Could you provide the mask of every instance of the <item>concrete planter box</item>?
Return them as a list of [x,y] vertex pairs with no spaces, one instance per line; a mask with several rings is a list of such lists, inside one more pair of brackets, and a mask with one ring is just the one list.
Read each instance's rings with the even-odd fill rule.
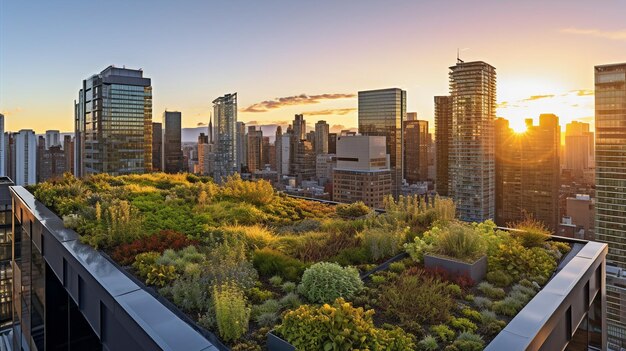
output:
[[487,272],[487,255],[483,256],[473,263],[468,263],[449,258],[425,254],[424,257],[424,264],[426,268],[440,268],[451,274],[470,277],[475,282],[480,282],[485,276]]
[[268,351],[295,351],[296,349],[295,347],[286,341],[275,334],[271,330],[267,335],[267,347]]

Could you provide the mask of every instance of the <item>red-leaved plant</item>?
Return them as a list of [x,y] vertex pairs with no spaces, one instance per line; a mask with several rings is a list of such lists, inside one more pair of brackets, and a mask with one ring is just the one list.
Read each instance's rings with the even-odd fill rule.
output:
[[128,265],[133,263],[136,255],[141,253],[153,251],[161,253],[167,249],[171,249],[178,250],[191,245],[197,245],[198,242],[190,239],[185,235],[179,232],[172,230],[163,230],[155,234],[142,238],[130,243],[117,246],[113,251],[111,257],[117,262],[122,265]]

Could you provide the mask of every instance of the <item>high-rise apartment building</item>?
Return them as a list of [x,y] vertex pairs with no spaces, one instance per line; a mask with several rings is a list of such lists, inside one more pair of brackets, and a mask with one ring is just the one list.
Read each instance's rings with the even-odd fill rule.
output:
[[37,160],[37,139],[33,130],[28,129],[24,129],[14,134],[14,156],[11,161],[15,163],[12,168],[16,171],[11,177],[16,185],[29,185],[36,184],[37,180],[36,176],[37,172],[36,166]]
[[198,143],[198,163],[196,168],[194,172],[203,175],[209,174],[210,164],[212,152],[211,148],[212,144],[209,144],[209,136],[204,134],[205,133],[200,133],[197,143]]
[[163,171],[162,160],[163,162],[163,134],[162,123],[154,122],[152,124],[152,167],[153,171]]
[[539,116],[540,123],[534,127],[532,119],[526,120],[527,128],[526,132],[517,134],[509,126],[508,121],[502,118],[498,118],[495,123],[496,163],[495,179],[496,205],[495,220],[498,225],[505,226],[524,219],[530,217],[540,221],[553,232],[557,230],[559,222],[558,210],[559,206],[560,172],[559,152],[560,140],[560,127],[558,121],[558,117],[552,114],[543,114]]
[[63,139],[63,147],[65,162],[65,172],[74,173],[74,141],[71,135],[65,135]]
[[574,121],[566,125],[565,142],[565,149],[564,168],[570,170],[576,175],[582,175],[585,170],[594,168],[593,160],[594,158],[594,133],[590,132],[588,123]]
[[183,168],[182,159],[181,125],[182,121],[181,122],[182,117],[180,112],[172,111],[165,111],[163,115],[163,163],[162,161],[163,169],[166,173],[176,173],[181,172]]
[[247,143],[247,148],[248,172],[253,173],[257,170],[263,169],[263,134],[260,128],[257,130],[255,126],[248,126]]
[[336,154],[336,153],[337,133],[329,133],[328,138],[328,153],[331,154]]
[[595,66],[595,125],[596,203],[595,228],[596,240],[610,244],[606,264],[618,267],[613,272],[622,272],[623,276],[608,274],[609,270],[607,267],[607,314],[609,343],[617,349],[621,347],[626,348],[626,272],[626,224],[626,63]]
[[386,140],[387,153],[390,157],[390,165],[392,176],[392,194],[396,197],[399,195],[402,183],[403,171],[403,140],[402,123],[406,115],[406,91],[396,88],[378,90],[362,91],[358,92],[358,125],[359,133],[368,136],[384,136]]
[[52,179],[62,177],[64,172],[66,171],[66,164],[65,153],[60,145],[52,145],[48,149],[40,148],[41,154],[36,155],[40,160],[37,169],[37,182],[43,182]]
[[314,141],[315,151],[316,155],[323,154],[329,154],[328,148],[329,140],[329,124],[323,120],[319,120],[315,125],[315,143]]
[[237,160],[236,125],[237,127],[237,92],[231,94],[227,94],[214,100],[213,105],[216,124],[215,134],[214,138],[216,146],[214,178],[217,182],[221,182],[223,178],[232,175],[238,171]]
[[[236,144],[237,150],[236,157],[237,170],[240,174],[243,168],[247,165],[247,142],[245,124],[244,122],[240,122],[238,121],[236,125]],[[210,139],[208,143],[213,143]]]
[[143,71],[109,66],[101,72],[83,81],[75,107],[75,175],[80,176],[101,173],[106,173],[114,175],[147,172],[151,170],[152,152],[152,94],[151,79],[143,77]]
[[0,177],[5,176],[7,175],[6,162],[6,156],[7,149],[5,143],[6,143],[5,139],[4,120],[4,115],[0,113]]
[[390,157],[386,152],[388,144],[383,136],[344,136],[338,137],[336,164],[333,174],[333,200],[338,202],[351,203],[362,200],[366,205],[376,208],[382,208],[384,197],[391,193],[392,177],[390,166]]
[[45,149],[48,149],[53,146],[61,146],[60,131],[58,130],[49,130],[45,131]]
[[434,96],[435,110],[435,132],[436,154],[436,190],[439,195],[444,196],[449,196],[449,155],[452,115],[452,105],[450,96]]
[[294,118],[293,125],[293,131],[294,139],[298,141],[302,140],[306,140],[306,122],[302,114],[296,114]]
[[429,141],[428,132],[428,121],[423,120],[412,119],[403,122],[404,126],[404,178],[410,185],[419,182],[427,181],[428,177],[428,145]]
[[496,72],[494,67],[482,61],[474,62],[464,62],[459,60],[456,65],[450,67],[450,91],[452,102],[452,114],[449,156],[449,195],[456,201],[459,218],[466,221],[479,222],[489,219],[493,219],[495,215],[495,184],[494,125],[496,102]]

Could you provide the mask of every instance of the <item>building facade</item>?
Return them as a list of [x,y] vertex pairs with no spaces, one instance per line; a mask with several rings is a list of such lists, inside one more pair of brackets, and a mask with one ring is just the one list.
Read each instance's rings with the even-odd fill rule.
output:
[[496,73],[494,67],[484,62],[464,62],[459,60],[456,65],[450,67],[450,92],[452,103],[452,114],[449,156],[449,195],[456,201],[459,218],[465,221],[479,222],[489,219],[493,219],[495,215],[495,157],[494,126],[496,103]]
[[231,93],[218,98],[213,101],[214,114],[216,122],[214,137],[216,148],[214,178],[217,182],[221,182],[225,178],[232,175],[238,171],[237,162],[237,148],[236,137],[237,115],[237,93]]
[[328,154],[329,152],[328,148],[329,140],[329,124],[323,120],[319,120],[315,125],[315,143],[314,141],[315,151],[316,155],[323,154]]
[[410,184],[414,184],[418,182],[424,182],[428,180],[428,146],[429,142],[428,131],[428,121],[422,120],[408,120],[403,122],[404,126],[404,179]]
[[264,165],[263,160],[264,156],[263,151],[263,134],[260,128],[257,130],[255,126],[249,126],[247,136],[247,158],[248,164],[247,166],[248,172],[253,173],[257,170],[261,170]]
[[38,182],[43,182],[52,179],[62,177],[66,170],[66,164],[65,153],[60,145],[54,145],[46,149],[41,150],[41,154],[37,157],[41,160],[38,164]]
[[[240,174],[245,165],[247,165],[247,142],[245,124],[244,122],[237,122],[236,127],[236,143],[237,151],[236,156],[237,170]],[[212,143],[211,139],[209,142]]]
[[109,66],[101,72],[83,81],[75,107],[75,175],[80,177],[88,174],[107,173],[112,175],[151,172],[152,150],[152,94],[151,79],[143,77],[143,71]]
[[[596,176],[596,205],[595,226],[596,240],[610,244],[606,262],[622,270],[626,270],[626,115],[626,63],[595,66],[595,131],[596,135],[595,150]],[[616,346],[626,348],[626,279],[607,277],[607,298],[608,302],[607,313],[609,324],[609,342]]]
[[163,134],[162,123],[154,122],[152,124],[152,167],[153,171],[163,171],[162,161],[163,155]]
[[384,136],[360,136],[342,136],[337,138],[337,149],[336,166],[333,172],[333,200],[338,202],[349,203],[360,201],[373,208],[382,208],[385,196],[391,194],[392,176],[386,140]]
[[36,184],[37,180],[37,139],[33,130],[25,129],[14,134],[14,156],[11,161],[15,163],[12,167],[14,170],[13,179],[16,185],[29,185]]
[[392,193],[396,198],[399,195],[402,183],[403,171],[403,121],[406,116],[406,91],[396,88],[378,90],[362,91],[358,92],[358,129],[360,134],[370,136],[384,136],[386,139],[387,150],[386,151],[390,158],[390,166],[393,180]]
[[60,130],[47,130],[45,133],[45,148],[48,149],[53,146],[61,146]]
[[74,173],[74,139],[69,135],[65,135],[63,141],[63,148],[65,160],[65,172]]
[[5,138],[4,119],[4,115],[0,113],[0,176],[6,176],[7,174],[6,163],[6,155],[7,149],[5,143],[6,143]]
[[183,171],[183,165],[181,132],[182,116],[180,112],[174,111],[165,111],[163,115],[163,136],[162,140],[163,146],[163,161],[162,163],[164,172],[169,173],[177,173]]
[[449,196],[449,155],[452,115],[452,105],[450,96],[434,96],[435,112],[435,132],[436,154],[436,190],[439,195],[444,196]]

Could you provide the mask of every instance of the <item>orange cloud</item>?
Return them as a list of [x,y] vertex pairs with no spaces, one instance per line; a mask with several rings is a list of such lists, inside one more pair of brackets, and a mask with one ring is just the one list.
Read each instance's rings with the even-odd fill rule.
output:
[[356,96],[355,94],[344,94],[338,93],[336,94],[327,94],[311,95],[303,94],[292,96],[276,98],[272,100],[266,100],[249,106],[241,110],[243,112],[248,112],[255,113],[266,112],[273,109],[277,109],[286,106],[316,104],[324,100],[331,100],[347,98],[352,98]]
[[576,92],[577,96],[583,96],[594,95],[594,91],[592,90],[576,90],[572,92]]
[[313,111],[303,112],[304,115],[314,116],[321,115],[345,115],[349,113],[353,112],[357,110],[356,108],[343,108],[339,109],[329,109]]
[[532,101],[541,99],[550,98],[554,97],[556,95],[550,94],[546,95],[534,95],[527,98],[520,101]]
[[591,29],[569,28],[564,28],[559,31],[563,33],[579,35],[596,37],[613,40],[626,41],[626,29],[622,30],[609,31],[596,29]]

